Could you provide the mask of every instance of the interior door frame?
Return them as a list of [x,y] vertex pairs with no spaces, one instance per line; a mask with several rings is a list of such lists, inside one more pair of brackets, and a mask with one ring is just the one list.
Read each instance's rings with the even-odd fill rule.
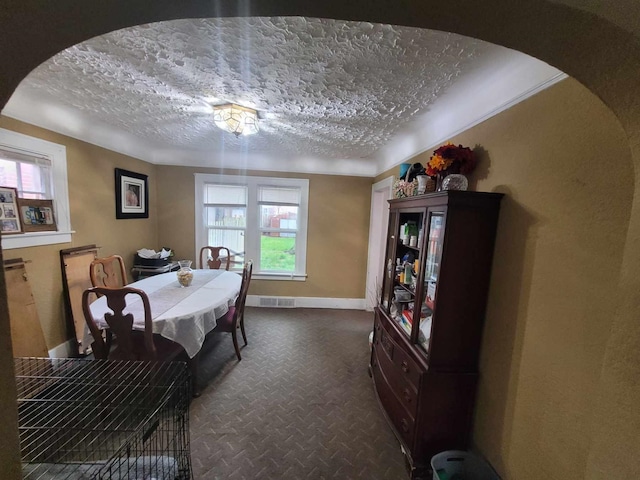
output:
[[391,176],[372,185],[370,220],[368,254],[365,300],[365,307],[367,311],[372,311],[374,306],[378,304],[379,294],[378,290],[381,288],[382,282],[383,266],[386,244],[386,239],[389,210],[387,201],[392,197],[392,188],[395,176]]

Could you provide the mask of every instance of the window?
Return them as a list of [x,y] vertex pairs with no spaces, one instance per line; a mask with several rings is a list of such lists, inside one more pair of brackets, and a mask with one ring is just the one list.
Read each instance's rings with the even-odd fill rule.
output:
[[60,145],[0,128],[0,185],[17,188],[19,198],[52,199],[54,203],[54,210],[58,231],[54,232],[34,232],[2,236],[2,249],[8,249],[71,242],[66,161],[66,148]]
[[231,250],[233,269],[240,270],[247,259],[254,260],[254,276],[261,278],[303,280],[306,276],[306,240],[308,193],[308,179],[226,176],[222,175],[196,174],[196,256],[202,246],[225,246]]
[[18,152],[4,148],[0,148],[0,185],[13,187],[17,188],[18,196],[22,198],[43,199],[51,199],[53,196],[51,185],[51,161],[47,158]]

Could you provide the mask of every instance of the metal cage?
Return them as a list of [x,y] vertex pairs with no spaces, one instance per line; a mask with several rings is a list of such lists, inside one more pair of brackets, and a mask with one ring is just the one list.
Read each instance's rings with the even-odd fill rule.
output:
[[189,439],[189,419],[190,385],[189,370],[184,362],[151,362],[69,359],[17,358],[15,364],[18,399],[19,425],[23,479],[46,480],[52,479],[85,480],[121,479],[134,480],[184,480],[192,478]]

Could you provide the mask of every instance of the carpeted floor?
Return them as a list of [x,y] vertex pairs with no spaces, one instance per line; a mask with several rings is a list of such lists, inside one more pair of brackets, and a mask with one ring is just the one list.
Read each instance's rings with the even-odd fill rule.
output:
[[367,369],[369,356],[368,337],[373,321],[372,313],[348,310],[246,308],[245,319],[249,344],[241,350],[243,361],[237,361],[229,334],[216,334],[207,339],[201,355],[200,380],[203,394],[192,402],[190,414],[191,448],[194,478],[199,479],[404,479],[408,478],[399,444],[388,426],[378,405]]

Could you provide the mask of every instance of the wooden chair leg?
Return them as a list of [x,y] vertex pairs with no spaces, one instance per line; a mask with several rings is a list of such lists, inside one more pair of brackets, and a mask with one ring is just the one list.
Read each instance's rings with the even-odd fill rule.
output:
[[241,318],[240,325],[240,327],[245,346],[246,345],[248,344],[244,326],[244,322],[243,318]]
[[232,333],[231,331],[232,337],[232,338],[235,350],[237,356],[239,361],[241,360],[241,356],[237,338],[237,332],[236,334],[237,329],[233,329]]

